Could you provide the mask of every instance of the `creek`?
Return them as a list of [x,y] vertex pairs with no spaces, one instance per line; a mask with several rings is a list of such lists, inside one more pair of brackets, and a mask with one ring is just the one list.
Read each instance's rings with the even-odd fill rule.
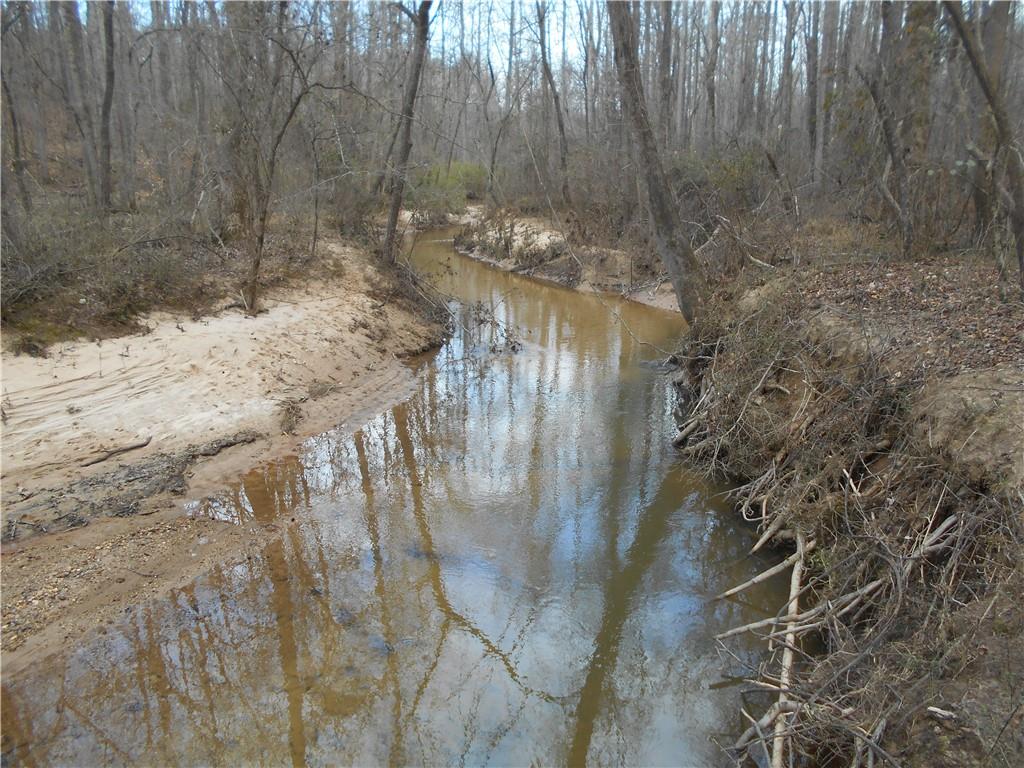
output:
[[673,397],[665,374],[657,365],[684,332],[680,316],[618,299],[578,293],[493,269],[454,252],[449,229],[418,235],[410,259],[452,297],[456,330],[441,349],[418,360],[418,393],[357,429],[345,425],[308,439],[300,452],[253,470],[216,496],[190,502],[187,511],[248,526],[276,526],[281,534],[255,556],[218,566],[185,588],[128,610],[120,621],[3,682],[4,764],[289,764],[714,765],[724,761],[715,739],[728,743],[743,727],[740,692],[763,651],[759,642],[741,637],[721,653],[712,637],[730,627],[773,614],[785,600],[785,578],[744,591],[742,600],[714,601],[712,596],[764,569],[770,556],[747,557],[752,534],[715,485],[689,471],[671,446]]

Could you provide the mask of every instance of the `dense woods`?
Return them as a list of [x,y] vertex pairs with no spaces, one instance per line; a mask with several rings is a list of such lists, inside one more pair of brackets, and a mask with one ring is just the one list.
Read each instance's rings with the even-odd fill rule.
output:
[[[635,654],[643,668],[608,700],[624,710],[658,673],[649,643],[688,651],[687,643],[631,629],[654,555],[705,488],[686,495],[672,484],[681,471],[728,479],[732,512],[758,528],[750,556],[772,545],[790,554],[716,597],[704,574],[685,602],[688,619],[726,621],[736,596],[789,573],[788,601],[770,615],[707,636],[706,647],[748,633],[767,641],[761,660],[723,681],[699,684],[745,698],[740,740],[720,744],[738,765],[1019,765],[1024,760],[1024,3],[799,1],[1,2],[4,541],[172,507],[203,459],[263,440],[248,456],[264,458],[347,429],[372,411],[392,419],[398,442],[368,462],[361,432],[354,439],[362,490],[373,516],[372,464],[388,482],[406,472],[412,505],[393,516],[419,526],[422,547],[401,545],[424,568],[442,617],[438,653],[450,634],[498,659],[516,688],[528,692],[517,656],[530,640],[511,620],[493,641],[444,597],[449,554],[434,551],[422,491],[437,468],[472,466],[444,513],[476,515],[485,495],[455,497],[483,477],[526,506],[500,508],[502,524],[525,522],[505,539],[542,537],[535,483],[551,472],[541,447],[556,446],[555,518],[589,509],[607,517],[607,530],[576,519],[573,547],[596,539],[612,563],[572,569],[612,577],[603,596],[550,601],[560,634],[580,629],[570,611],[602,599],[609,657],[586,637],[587,681],[542,700],[576,707],[569,762],[613,762],[598,707],[623,635],[649,642]],[[63,610],[89,611],[52,588],[38,609],[39,586],[70,577],[71,548],[91,558],[100,546],[48,549],[51,565],[18,569],[16,613],[4,636],[33,641]],[[376,658],[397,692],[404,641],[381,635]],[[430,415],[403,421],[408,379],[425,377]],[[372,540],[382,603],[391,523],[354,538]],[[302,725],[306,679],[286,672],[291,726]],[[498,433],[530,438],[529,460],[497,457]],[[625,492],[635,474],[672,478],[648,501]],[[460,422],[426,454],[405,432],[436,438],[437,412]],[[152,580],[142,539],[117,539],[142,570],[110,566]],[[480,374],[487,419],[456,411]],[[590,495],[576,463],[596,444],[593,474],[609,488]],[[469,734],[477,711],[459,723],[447,690],[437,711]],[[75,588],[103,603],[109,571]],[[737,563],[750,565],[740,548],[714,562],[716,580]],[[488,750],[513,729],[527,704],[488,735]],[[436,663],[401,719],[428,728],[415,711]],[[637,473],[661,437],[671,457]],[[358,619],[325,610],[329,636]],[[424,581],[387,587],[423,602]],[[644,417],[621,408],[644,386]],[[365,702],[323,700],[330,717]],[[457,652],[462,683],[482,673]],[[466,582],[473,602],[498,582]],[[123,490],[148,472],[162,479],[141,490]],[[297,601],[329,598],[319,586],[295,594]],[[555,660],[554,633],[543,640],[545,665]]]
[[[983,249],[1008,279],[1022,248],[1022,176],[1018,138],[1023,90],[1020,9],[1009,3],[636,3],[623,6],[566,0],[540,3],[421,3],[419,7],[359,2],[197,3],[3,3],[3,254],[5,319],[61,287],[105,273],[103,289],[119,297],[126,313],[186,274],[226,260],[244,267],[248,303],[254,301],[262,254],[274,232],[312,256],[323,228],[373,237],[391,259],[402,204],[431,214],[461,208],[467,199],[571,217],[575,234],[590,241],[625,241],[658,252],[658,205],[646,183],[651,138],[691,249],[720,229],[762,261],[787,255],[750,222],[771,222],[775,239],[817,217],[875,228],[882,250],[907,256],[934,250]],[[651,136],[635,133],[616,71],[617,19],[634,29],[635,74]],[[388,207],[383,236],[373,225]]]

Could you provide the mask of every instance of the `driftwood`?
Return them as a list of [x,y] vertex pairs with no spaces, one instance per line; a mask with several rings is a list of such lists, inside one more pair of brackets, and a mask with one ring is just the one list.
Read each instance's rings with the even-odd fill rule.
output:
[[[785,521],[783,515],[778,514],[766,529],[758,540],[750,550],[750,554],[756,553],[782,529]],[[766,507],[767,496],[761,507]]]
[[795,629],[796,619],[799,614],[798,603],[801,586],[805,552],[809,550],[805,545],[803,534],[797,531],[797,550],[791,578],[789,607],[781,670],[779,681],[780,692],[778,702],[780,713],[775,720],[773,743],[771,754],[772,759],[771,764],[772,768],[783,768],[785,740],[786,718],[782,708],[788,703],[787,694],[791,682],[796,634]]
[[815,541],[810,542],[806,547],[802,546],[802,537],[798,533],[798,550],[792,555],[776,565],[762,572],[749,580],[718,595],[715,599],[722,599],[731,596],[768,579],[795,564],[800,565],[805,554],[811,552],[815,547]]

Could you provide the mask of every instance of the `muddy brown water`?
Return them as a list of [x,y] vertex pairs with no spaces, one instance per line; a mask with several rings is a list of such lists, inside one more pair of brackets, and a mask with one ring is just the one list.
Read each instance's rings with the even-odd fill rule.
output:
[[748,591],[741,600],[713,602],[713,595],[765,568],[766,560],[745,557],[752,536],[715,488],[687,470],[670,446],[672,401],[664,372],[643,363],[663,358],[682,332],[681,318],[649,307],[576,293],[489,268],[455,253],[447,230],[419,235],[411,259],[460,302],[451,306],[461,321],[449,343],[419,365],[419,394],[357,429],[346,425],[306,440],[302,452],[250,472],[220,495],[189,504],[190,513],[280,529],[280,536],[254,558],[224,564],[164,598],[128,609],[121,621],[3,682],[3,765],[319,765],[323,764],[714,765],[724,761],[718,745],[741,729],[742,679],[759,662],[760,645],[743,639],[722,654],[712,637],[732,625],[773,614],[784,600],[784,578]]

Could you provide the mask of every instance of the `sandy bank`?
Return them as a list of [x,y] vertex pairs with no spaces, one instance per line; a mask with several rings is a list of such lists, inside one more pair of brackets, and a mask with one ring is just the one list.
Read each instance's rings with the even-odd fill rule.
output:
[[184,517],[180,500],[209,493],[260,461],[292,452],[302,437],[344,422],[358,424],[408,395],[415,376],[402,359],[437,344],[441,331],[393,293],[395,286],[358,251],[328,242],[328,269],[313,283],[271,291],[262,302],[266,310],[253,319],[233,308],[201,319],[163,315],[146,318],[149,333],[99,342],[75,342],[52,347],[46,359],[3,354],[3,422],[2,438],[4,663],[9,667],[108,619],[118,609],[188,580],[211,564],[256,545],[269,532]]

